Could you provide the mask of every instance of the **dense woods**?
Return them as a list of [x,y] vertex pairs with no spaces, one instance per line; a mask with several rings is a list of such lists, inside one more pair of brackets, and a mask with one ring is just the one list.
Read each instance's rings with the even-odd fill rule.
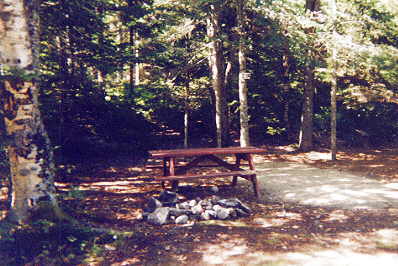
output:
[[[0,1],[0,49],[1,137],[0,150],[2,168],[11,168],[10,180],[5,175],[0,177],[5,185],[13,187],[11,209],[17,222],[26,219],[28,209],[42,199],[48,201],[59,218],[64,217],[56,202],[54,183],[56,166],[67,163],[125,155],[135,159],[145,158],[147,150],[155,148],[237,146],[291,144],[304,152],[320,146],[332,149],[332,160],[339,147],[385,146],[398,143],[398,2],[385,0],[197,0],[64,0]],[[27,175],[34,181],[24,183]]]
[[[61,158],[76,158],[106,151],[138,153],[156,144],[151,135],[168,129],[182,135],[187,132],[189,145],[227,146],[240,137],[240,124],[244,125],[242,133],[249,129],[253,144],[265,142],[278,143],[282,142],[297,143],[304,151],[330,137],[330,90],[333,78],[337,79],[337,139],[348,145],[363,145],[363,138],[374,144],[386,144],[394,141],[397,132],[396,95],[397,26],[395,5],[388,1],[337,1],[336,15],[332,15],[333,1],[91,1],[40,1],[40,101],[45,123],[57,155]],[[248,101],[246,109],[240,102],[245,101],[245,93]],[[173,145],[183,146],[182,137]],[[336,56],[332,58],[333,48]]]

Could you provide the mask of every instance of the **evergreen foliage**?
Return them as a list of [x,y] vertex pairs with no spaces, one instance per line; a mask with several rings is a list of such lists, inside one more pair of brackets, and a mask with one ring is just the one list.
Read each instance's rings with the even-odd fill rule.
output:
[[[187,102],[191,114],[190,139],[208,139],[214,137],[213,102],[209,77],[206,16],[211,1],[157,0],[96,0],[80,1],[46,0],[41,3],[41,95],[42,109],[50,136],[58,154],[70,158],[100,154],[107,150],[133,154],[157,145],[152,136],[165,127],[183,134],[183,117]],[[375,144],[394,141],[397,134],[398,117],[396,113],[398,74],[397,10],[386,1],[367,0],[363,1],[338,1],[336,27],[339,40],[332,41],[329,5],[323,2],[319,15],[310,18],[305,12],[305,1],[247,1],[245,29],[248,39],[248,68],[252,78],[248,79],[251,134],[257,142],[287,140],[283,114],[284,103],[289,102],[289,126],[294,137],[299,130],[306,61],[310,60],[305,51],[310,48],[315,56],[316,92],[314,101],[315,129],[320,134],[328,134],[329,94],[331,73],[330,54],[332,44],[338,48],[338,138],[351,143],[360,130],[366,132]],[[228,87],[228,104],[232,134],[239,131],[239,119],[236,18],[234,1],[221,1],[223,7],[222,22],[224,56],[233,62],[231,80]],[[130,72],[135,63],[139,67],[140,83],[133,86]],[[283,57],[288,57],[288,75],[284,74]],[[282,89],[285,84],[289,85],[288,94]],[[309,29],[313,29],[313,34],[307,34]],[[132,29],[136,37],[132,40]]]

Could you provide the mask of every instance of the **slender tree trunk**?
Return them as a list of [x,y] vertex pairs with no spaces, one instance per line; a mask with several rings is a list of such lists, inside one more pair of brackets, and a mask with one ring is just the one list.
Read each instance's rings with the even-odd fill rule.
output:
[[211,72],[212,84],[215,96],[216,126],[216,134],[217,146],[220,147],[224,146],[228,143],[229,135],[228,115],[227,102],[225,90],[225,65],[222,46],[222,42],[220,36],[221,32],[220,23],[220,15],[221,9],[219,5],[212,5],[210,14],[207,23],[207,31],[210,42],[210,49],[209,64]]
[[136,62],[134,64],[134,85],[135,87],[139,86],[141,82],[140,67],[140,63],[138,62],[139,54],[139,50],[137,46],[138,40],[139,37],[137,32],[135,32],[134,39],[134,54]]
[[283,84],[283,93],[284,97],[283,108],[283,122],[285,129],[286,139],[289,140],[290,140],[291,130],[289,118],[290,102],[290,98],[289,100],[290,94],[290,88],[289,84],[285,84],[287,83]]
[[[313,145],[313,99],[315,90],[314,81],[314,63],[315,57],[311,51],[312,50],[308,50],[307,57],[307,65],[305,71],[305,78],[304,97],[302,114],[301,121],[301,125],[299,141],[299,149],[303,151],[308,151],[312,149]],[[306,9],[312,13],[320,10],[320,0],[306,0]],[[310,29],[307,34],[312,34],[312,29]]]
[[291,131],[289,117],[289,112],[290,94],[289,73],[289,63],[288,48],[287,46],[285,53],[282,58],[282,78],[283,82],[282,86],[284,99],[283,106],[283,121],[285,129],[286,139],[289,140],[290,138]]
[[38,25],[36,9],[37,1],[9,0],[4,0],[0,7],[0,30],[0,63],[4,65],[6,72],[0,83],[0,91],[2,95],[2,104],[7,135],[11,142],[8,147],[8,152],[11,171],[11,206],[8,218],[13,221],[22,222],[28,221],[36,211],[44,210],[49,211],[54,215],[60,217],[62,216],[55,197],[53,157],[49,139],[43,125],[38,102],[38,88],[36,80],[37,51],[38,37],[37,33]]
[[337,160],[337,129],[336,131],[337,125],[337,118],[336,120],[337,112],[336,96],[337,90],[337,83],[336,79],[337,79],[336,75],[334,74],[332,79],[331,92],[331,160]]
[[[106,74],[103,68],[93,67],[91,72],[93,73],[94,77],[96,77],[98,86],[99,89],[95,91],[94,97],[96,97],[103,100],[106,95],[106,81],[105,74]],[[99,46],[101,47],[105,45],[104,29],[102,28],[100,29],[98,40]],[[103,17],[104,15],[104,6],[100,3],[97,7],[97,15]]]
[[299,149],[303,151],[309,151],[313,146],[313,101],[315,89],[313,82],[314,75],[314,71],[313,67],[307,66],[305,70],[305,79],[306,77],[304,92],[304,98],[302,114],[301,119],[301,127],[299,139]]
[[[134,56],[134,60],[130,63],[129,67],[130,81],[130,87],[131,91],[133,91],[135,87],[139,86],[140,82],[140,64],[138,63],[139,53],[137,46],[138,38],[138,32],[133,28],[135,27],[131,26],[129,28],[129,37],[132,55]],[[130,8],[131,7],[137,4],[132,1],[133,0],[128,0],[128,4]]]
[[247,78],[245,75],[247,71],[246,60],[246,38],[244,26],[244,10],[245,0],[237,0],[237,18],[239,33],[239,50],[238,54],[239,62],[239,83],[240,121],[240,146],[245,147],[250,146],[249,129],[248,99],[248,95]]
[[185,92],[184,107],[184,148],[188,148],[189,144],[189,115],[190,111],[189,104],[189,83],[188,81]]
[[[337,106],[336,102],[337,86],[337,75],[338,67],[337,54],[337,48],[335,43],[332,48],[332,60],[333,75],[331,85],[331,160],[337,160]],[[337,33],[335,28],[336,12],[336,0],[331,0],[333,31],[333,38],[334,44],[335,42]]]

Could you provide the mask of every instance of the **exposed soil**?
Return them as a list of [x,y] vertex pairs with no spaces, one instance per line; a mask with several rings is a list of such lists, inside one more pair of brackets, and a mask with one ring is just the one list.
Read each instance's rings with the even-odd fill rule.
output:
[[[99,227],[103,227],[133,233],[126,240],[104,246],[106,251],[101,257],[93,258],[91,265],[376,265],[395,265],[398,260],[398,206],[378,209],[353,209],[322,206],[312,206],[278,201],[256,200],[250,187],[244,179],[234,188],[229,186],[230,180],[220,179],[201,181],[182,185],[204,186],[217,184],[221,190],[217,194],[223,197],[237,197],[250,206],[254,212],[252,216],[231,221],[210,221],[184,225],[154,226],[138,220],[140,209],[147,198],[151,196],[157,196],[161,190],[160,184],[151,178],[160,173],[155,168],[143,173],[143,166],[124,157],[110,161],[79,165],[64,165],[64,174],[56,185],[64,196],[64,204],[70,212],[81,220]],[[329,162],[327,149],[305,153],[297,153],[290,147],[269,147],[269,154],[255,156],[257,161],[299,163],[322,169],[336,169],[344,172],[355,173],[386,184],[398,182],[398,149],[358,150],[346,150],[338,153],[338,162]],[[204,197],[208,195],[208,190],[197,187],[182,193],[187,198]],[[5,215],[5,189],[0,200],[0,209]],[[71,197],[83,193],[83,198]]]

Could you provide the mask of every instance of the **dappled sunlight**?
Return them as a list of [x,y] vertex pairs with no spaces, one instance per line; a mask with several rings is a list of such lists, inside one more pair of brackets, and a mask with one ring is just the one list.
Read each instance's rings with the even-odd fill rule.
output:
[[[237,187],[230,187],[230,178],[217,178],[209,180],[195,180],[191,182],[181,182],[182,193],[180,197],[188,198],[203,197],[209,186],[217,185],[219,189],[218,195],[228,198],[237,197],[247,204],[254,212],[250,217],[230,220],[217,220],[203,221],[181,225],[170,224],[162,226],[154,226],[139,219],[146,199],[152,196],[158,196],[162,189],[161,184],[152,178],[162,173],[162,168],[146,168],[128,165],[92,168],[93,173],[76,170],[76,174],[70,174],[56,182],[56,187],[61,193],[62,203],[69,207],[73,216],[96,226],[117,230],[126,230],[134,232],[133,236],[120,243],[105,247],[109,265],[127,265],[131,264],[144,265],[152,263],[158,265],[295,265],[372,265],[379,262],[388,265],[394,265],[398,255],[398,234],[396,229],[398,225],[398,209],[391,208],[398,199],[398,183],[388,182],[381,182],[335,169],[319,168],[318,162],[326,162],[328,153],[313,152],[302,157],[300,162],[292,161],[268,159],[264,154],[255,157],[262,198],[257,202],[251,192],[251,184],[240,178]],[[2,188],[0,202],[6,200],[6,190]],[[375,166],[365,169],[378,169],[383,163],[370,163]],[[271,201],[276,192],[285,198]],[[349,208],[339,208],[339,204],[346,204],[351,203]],[[364,152],[359,158],[372,158]],[[0,219],[6,212],[0,209]],[[301,157],[301,153],[291,155]],[[374,152],[380,155],[384,152]]]
[[264,158],[262,162],[273,162],[277,168],[277,162],[284,162],[301,163],[322,168],[332,168],[351,172],[364,174],[374,179],[385,180],[398,179],[397,163],[398,157],[398,152],[397,148],[372,149],[350,149],[338,150],[337,155],[337,161],[330,160],[330,150],[324,149],[325,150],[306,152],[299,152],[295,149],[289,146],[282,146],[269,148],[270,153],[258,155]]
[[331,206],[347,208],[383,208],[395,205],[398,205],[398,189],[396,183],[386,183],[363,176],[348,173],[348,172],[331,169],[322,169],[296,162],[277,162],[273,163],[264,163],[258,165],[258,177],[261,189],[268,199],[285,201],[315,206]]
[[253,226],[268,227],[280,227],[287,223],[290,223],[303,220],[303,218],[300,214],[291,212],[287,212],[285,211],[283,212],[276,212],[271,216],[255,217],[253,220]]
[[398,259],[398,255],[385,252],[378,252],[375,254],[365,254],[361,252],[356,252],[351,250],[345,249],[328,249],[306,253],[302,252],[298,252],[283,254],[283,257],[287,259],[295,262],[295,265],[299,265],[314,266],[325,265],[336,266],[347,265],[354,266],[352,265],[363,266],[386,265],[395,265]]
[[[249,249],[246,243],[245,239],[239,238],[228,239],[230,240],[225,239],[221,242],[217,244],[208,244],[201,247],[199,249],[203,255],[202,261],[209,265],[225,264],[223,263],[228,262],[234,263],[232,262],[240,259],[238,258],[247,253]],[[222,239],[223,235],[217,236]],[[228,238],[232,237],[229,234],[227,237]]]
[[249,225],[251,224],[246,221],[241,219],[241,220],[221,220],[216,220],[202,221],[201,223],[204,225],[214,225],[228,227],[244,227],[251,226]]
[[333,210],[335,211],[330,212],[327,218],[323,220],[326,222],[335,222],[333,221],[343,222],[350,218],[344,213],[344,211],[340,210]]

